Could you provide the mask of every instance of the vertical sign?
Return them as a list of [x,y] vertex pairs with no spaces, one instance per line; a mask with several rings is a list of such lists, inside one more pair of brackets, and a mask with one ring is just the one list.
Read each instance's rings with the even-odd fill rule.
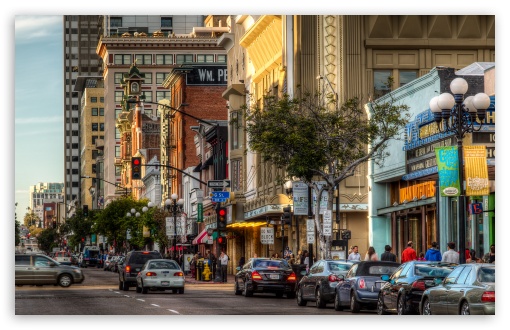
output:
[[313,219],[307,219],[307,243],[309,244],[313,244],[315,241],[315,224]]
[[331,236],[332,234],[332,211],[330,210],[325,210],[323,216],[323,234],[326,236]]
[[261,227],[261,244],[274,244],[274,228],[272,227]]
[[[314,190],[313,195],[313,211],[315,215],[315,208],[317,203],[319,203],[319,214],[323,214],[326,209],[327,209],[328,195],[326,191],[323,191],[323,192],[320,199],[319,199]],[[317,181],[319,182],[315,182],[319,191],[325,184],[326,186],[326,181]]]
[[203,222],[203,203],[197,203],[197,221],[195,222],[199,223]]
[[439,181],[440,191],[441,196],[459,196],[461,192],[461,186],[459,178],[458,150],[456,146],[451,146],[447,147],[435,147],[436,161],[438,168]]
[[305,183],[298,181],[293,181],[293,201],[294,215],[308,215],[308,187]]
[[465,167],[466,189],[466,196],[478,196],[489,195],[489,183],[488,179],[487,156],[486,146],[482,145],[483,146],[464,146],[464,159]]
[[173,221],[173,217],[167,217],[165,218],[166,230],[166,235],[169,236],[173,236],[174,230]]

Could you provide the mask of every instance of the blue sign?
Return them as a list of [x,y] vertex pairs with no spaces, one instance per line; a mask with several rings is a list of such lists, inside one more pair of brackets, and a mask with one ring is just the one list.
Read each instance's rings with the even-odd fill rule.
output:
[[214,199],[228,199],[230,197],[230,193],[226,191],[213,191],[215,192],[211,192],[211,197]]

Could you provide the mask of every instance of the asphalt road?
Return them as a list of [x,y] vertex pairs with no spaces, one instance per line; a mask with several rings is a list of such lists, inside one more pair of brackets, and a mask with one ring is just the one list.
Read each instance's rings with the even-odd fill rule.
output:
[[[136,293],[134,286],[128,291],[118,290],[118,274],[95,268],[85,268],[84,271],[86,278],[82,284],[75,284],[68,288],[63,288],[56,286],[45,286],[41,287],[31,286],[15,287],[15,315],[22,315],[353,315],[348,311],[336,312],[331,303],[324,309],[318,309],[312,301],[305,307],[298,306],[295,299],[276,298],[274,294],[262,294],[251,297],[238,296],[234,295],[233,282],[229,283],[186,284],[185,294],[175,294],[170,291],[156,292],[150,292],[146,294]],[[360,314],[376,315],[372,310]]]

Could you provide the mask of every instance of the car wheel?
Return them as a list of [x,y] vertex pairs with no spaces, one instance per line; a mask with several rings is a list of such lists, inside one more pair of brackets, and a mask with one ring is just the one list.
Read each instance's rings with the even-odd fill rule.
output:
[[325,308],[326,304],[326,303],[322,297],[321,290],[322,289],[318,288],[316,290],[316,295],[315,293],[316,299],[316,307],[319,308]]
[[377,307],[377,314],[380,315],[386,315],[387,313],[384,308],[384,304],[382,294],[379,294],[378,298]]
[[148,288],[144,287],[143,284],[143,280],[141,283],[141,290],[142,294],[147,294],[148,292]]
[[430,307],[430,303],[428,299],[425,298],[422,304],[421,316],[422,315],[432,315]]
[[306,306],[307,302],[304,298],[303,300],[303,295],[301,287],[299,287],[297,293],[296,297],[298,306]]
[[253,292],[250,290],[248,290],[248,286],[245,282],[243,293],[243,296],[248,297],[249,297],[253,296]]
[[405,294],[401,294],[398,298],[397,305],[397,314],[400,315],[407,315],[408,313],[407,306],[406,308],[406,303]]
[[460,315],[470,315],[470,311],[469,304],[466,302],[464,302],[461,307],[460,311]]
[[137,293],[141,293],[142,292],[142,288],[138,285],[138,282],[136,286],[136,291]]
[[125,281],[122,282],[123,285],[122,290],[125,291],[129,291],[129,284]]
[[235,295],[240,295],[243,293],[241,292],[243,291],[239,290],[237,281],[235,284],[234,291]]
[[296,295],[295,291],[291,292],[288,292],[286,295],[287,299],[293,299],[297,296]]
[[184,288],[180,288],[179,290],[178,288],[178,293],[180,294],[184,294]]
[[62,287],[69,287],[72,283],[72,279],[71,275],[67,274],[62,274],[58,279],[58,285],[60,285]]
[[337,311],[342,311],[343,309],[343,307],[341,305],[339,294],[337,291],[335,294],[334,305],[334,309]]
[[278,292],[276,293],[275,294],[277,298],[282,298],[284,294],[283,292]]
[[355,293],[353,292],[351,292],[350,303],[350,307],[351,313],[359,313],[361,308],[360,304],[359,303],[356,299]]

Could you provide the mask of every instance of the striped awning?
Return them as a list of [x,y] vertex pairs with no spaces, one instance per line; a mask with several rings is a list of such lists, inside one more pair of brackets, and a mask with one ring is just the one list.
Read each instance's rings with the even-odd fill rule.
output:
[[193,245],[202,244],[206,244],[208,240],[208,236],[209,237],[207,233],[207,229],[204,229],[192,242]]

